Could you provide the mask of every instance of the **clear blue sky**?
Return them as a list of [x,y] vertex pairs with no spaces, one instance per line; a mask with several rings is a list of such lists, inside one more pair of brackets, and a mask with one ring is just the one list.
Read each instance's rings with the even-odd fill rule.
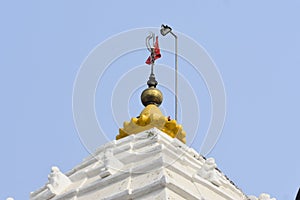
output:
[[[81,143],[76,131],[72,114],[72,98],[73,84],[80,66],[84,59],[95,46],[109,37],[122,31],[135,28],[160,26],[161,23],[169,24],[175,29],[193,38],[206,49],[217,65],[223,78],[227,96],[227,116],[222,135],[216,146],[208,156],[215,158],[220,169],[247,194],[258,195],[265,191],[280,200],[294,199],[300,180],[300,143],[300,81],[299,77],[300,71],[300,2],[296,0],[280,1],[244,1],[222,0],[205,1],[201,0],[187,1],[112,1],[0,1],[0,14],[1,33],[0,42],[1,67],[0,80],[0,131],[1,135],[0,146],[1,163],[0,178],[0,200],[10,196],[16,199],[28,199],[30,191],[34,191],[46,183],[51,166],[56,165],[64,172],[68,171],[89,154]],[[115,127],[111,127],[112,139],[118,131]]]

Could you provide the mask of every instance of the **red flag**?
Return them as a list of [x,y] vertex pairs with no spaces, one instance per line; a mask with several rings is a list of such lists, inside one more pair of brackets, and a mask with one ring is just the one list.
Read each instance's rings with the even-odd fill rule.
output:
[[155,60],[161,57],[159,46],[158,41],[158,36],[156,36],[156,40],[154,48],[155,58]]
[[152,50],[151,54],[148,58],[145,63],[150,65],[150,64],[154,63],[155,60],[161,57],[159,46],[158,41],[158,36],[156,36],[156,40],[154,46],[155,47],[150,50]]

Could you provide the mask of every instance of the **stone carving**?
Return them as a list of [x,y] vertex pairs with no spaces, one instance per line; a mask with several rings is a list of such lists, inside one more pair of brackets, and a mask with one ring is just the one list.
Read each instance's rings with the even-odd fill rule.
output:
[[222,181],[223,179],[216,169],[217,167],[217,166],[214,159],[213,158],[209,158],[205,160],[205,162],[202,167],[198,172],[198,175],[203,178],[209,181],[215,185],[218,186],[222,185]]
[[47,184],[47,188],[54,194],[56,195],[59,194],[65,190],[71,183],[70,179],[60,171],[58,167],[54,166],[51,168],[51,172],[48,176],[49,183]]

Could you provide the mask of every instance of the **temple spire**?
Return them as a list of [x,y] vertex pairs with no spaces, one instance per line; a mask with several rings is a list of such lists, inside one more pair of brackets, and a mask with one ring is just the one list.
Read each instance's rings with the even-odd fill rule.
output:
[[[146,40],[146,46],[151,55],[147,58],[146,63],[151,66],[149,79],[147,82],[148,87],[143,91],[141,95],[141,99],[142,103],[145,107],[142,111],[139,116],[135,118],[131,118],[130,122],[124,122],[123,127],[119,129],[119,135],[116,136],[116,139],[120,139],[133,134],[137,134],[155,127],[156,128],[162,131],[171,137],[176,138],[182,142],[186,144],[186,134],[181,125],[176,123],[178,122],[169,116],[164,116],[159,107],[163,100],[163,96],[162,92],[155,87],[159,84],[155,78],[154,69],[155,64],[155,60],[161,57],[161,56],[158,44],[158,36],[155,37],[155,33],[150,33]],[[150,41],[152,41],[153,45],[150,45]]]

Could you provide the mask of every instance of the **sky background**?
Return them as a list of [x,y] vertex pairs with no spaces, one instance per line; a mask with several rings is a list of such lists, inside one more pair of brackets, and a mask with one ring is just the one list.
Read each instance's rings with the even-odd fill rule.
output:
[[[73,119],[72,106],[73,85],[80,65],[94,47],[111,36],[130,29],[145,27],[158,27],[163,23],[170,25],[175,30],[188,35],[205,48],[216,64],[223,79],[227,97],[227,114],[224,128],[221,136],[213,151],[206,157],[214,157],[219,167],[244,193],[258,195],[265,191],[280,200],[294,199],[299,186],[300,176],[299,142],[300,138],[300,81],[299,77],[300,71],[300,2],[295,0],[279,1],[236,1],[230,0],[192,1],[91,1],[0,1],[0,14],[1,33],[0,42],[0,89],[1,93],[0,104],[0,154],[1,158],[0,177],[0,200],[11,196],[17,200],[29,198],[29,193],[43,186],[47,181],[47,176],[50,172],[51,166],[56,165],[65,173],[89,155],[78,136]],[[137,95],[133,95],[130,101],[129,109],[141,106]],[[114,138],[118,131],[117,127],[111,125],[109,138]],[[143,63],[148,54],[135,56]],[[112,74],[118,71],[118,67],[112,68]],[[199,149],[197,141],[192,147]],[[139,113],[130,110],[133,116]],[[198,85],[191,85],[197,91]],[[168,96],[163,104],[168,104]],[[208,121],[209,117],[204,117],[204,122]],[[138,64],[135,59],[133,66]]]

